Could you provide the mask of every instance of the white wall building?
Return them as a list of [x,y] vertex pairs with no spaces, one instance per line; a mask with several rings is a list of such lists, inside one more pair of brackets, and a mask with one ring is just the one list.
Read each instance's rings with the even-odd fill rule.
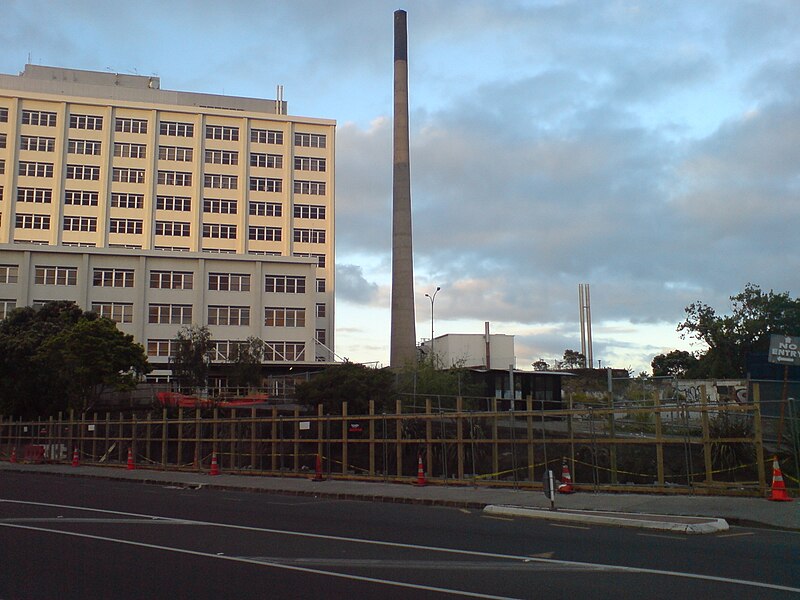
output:
[[268,100],[162,90],[158,78],[26,65],[21,75],[0,75],[0,319],[15,307],[65,299],[109,317],[146,347],[151,362],[167,364],[168,342],[184,324],[207,324],[218,343],[220,361],[231,343],[254,335],[268,342],[271,362],[278,364],[332,361],[334,340],[334,167],[335,121],[287,115],[283,100]]
[[514,335],[498,334],[447,334],[423,341],[420,346],[422,353],[429,354],[432,350],[436,358],[436,365],[442,368],[457,366],[468,368],[481,367],[487,367],[491,369],[508,369],[511,365],[515,366],[514,343]]

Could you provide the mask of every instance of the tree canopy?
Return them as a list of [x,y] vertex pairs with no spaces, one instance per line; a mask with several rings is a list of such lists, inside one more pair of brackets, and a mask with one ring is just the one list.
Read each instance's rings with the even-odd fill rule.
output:
[[173,377],[182,389],[194,390],[207,387],[209,370],[214,347],[210,331],[206,326],[193,325],[182,327],[172,341],[170,360],[170,366]]
[[[746,363],[748,354],[768,351],[770,334],[800,335],[800,299],[790,297],[788,292],[776,293],[771,290],[765,293],[756,284],[748,283],[742,292],[731,297],[731,315],[718,315],[714,308],[698,300],[685,308],[686,318],[677,328],[684,338],[688,337],[699,341],[707,348],[697,354],[697,363],[689,366],[685,375],[698,378],[746,377]],[[680,358],[673,352],[655,357],[652,362],[664,366],[669,362],[668,357]]]
[[120,332],[113,321],[102,319],[92,312],[84,312],[72,302],[61,301],[48,303],[39,309],[28,307],[17,308],[0,322],[0,413],[25,417],[45,416],[70,409],[86,410],[104,388],[127,389],[150,369],[142,346],[135,343],[132,336]]
[[342,402],[348,402],[348,413],[353,414],[368,414],[369,400],[375,400],[377,412],[389,406],[393,397],[393,374],[387,369],[375,369],[351,362],[345,362],[330,367],[313,376],[309,381],[298,384],[296,388],[296,397],[299,402],[313,406],[321,404],[326,412],[332,414],[340,414]]

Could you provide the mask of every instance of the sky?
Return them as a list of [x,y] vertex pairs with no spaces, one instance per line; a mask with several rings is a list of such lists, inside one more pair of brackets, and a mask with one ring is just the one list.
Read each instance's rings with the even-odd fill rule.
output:
[[[700,300],[724,314],[731,310],[730,299],[750,282],[776,292],[800,293],[800,62],[800,3],[795,0],[624,1],[408,0],[404,3],[376,0],[81,1],[5,0],[0,38],[0,73],[16,74],[27,64],[160,76],[161,88],[273,99],[280,84],[291,115],[336,119],[336,354],[352,361],[387,366],[389,358],[391,258],[393,11],[408,11],[410,135],[417,339],[429,339],[434,308],[434,333],[482,333],[488,320],[492,332],[514,335],[517,367],[527,369],[540,358],[552,363],[568,349],[580,350],[578,283],[590,284],[595,364],[648,372],[653,356],[675,349],[702,350],[702,346],[676,332],[688,304]],[[433,306],[426,295],[441,287]]]

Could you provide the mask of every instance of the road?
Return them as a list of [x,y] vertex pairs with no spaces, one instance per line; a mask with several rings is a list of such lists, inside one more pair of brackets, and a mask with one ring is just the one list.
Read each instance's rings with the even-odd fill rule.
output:
[[51,598],[239,598],[576,598],[800,598],[800,533],[737,527],[721,534],[702,536],[651,533],[615,528],[560,525],[548,522],[489,518],[480,511],[437,507],[317,499],[254,493],[166,487],[119,481],[9,473],[0,474],[0,598],[5,600]]

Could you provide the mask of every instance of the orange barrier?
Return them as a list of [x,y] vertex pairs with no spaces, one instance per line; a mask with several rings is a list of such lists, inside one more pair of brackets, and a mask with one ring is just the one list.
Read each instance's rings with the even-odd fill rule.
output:
[[415,484],[417,486],[425,486],[427,485],[425,476],[424,467],[422,456],[421,452],[418,456],[418,469],[417,480]]
[[777,456],[775,456],[773,462],[773,476],[771,494],[768,499],[772,501],[790,501],[792,500],[788,495],[778,461]]
[[24,461],[34,463],[41,463],[44,461],[45,449],[43,445],[37,445],[31,444],[24,447],[24,451],[23,456]]

